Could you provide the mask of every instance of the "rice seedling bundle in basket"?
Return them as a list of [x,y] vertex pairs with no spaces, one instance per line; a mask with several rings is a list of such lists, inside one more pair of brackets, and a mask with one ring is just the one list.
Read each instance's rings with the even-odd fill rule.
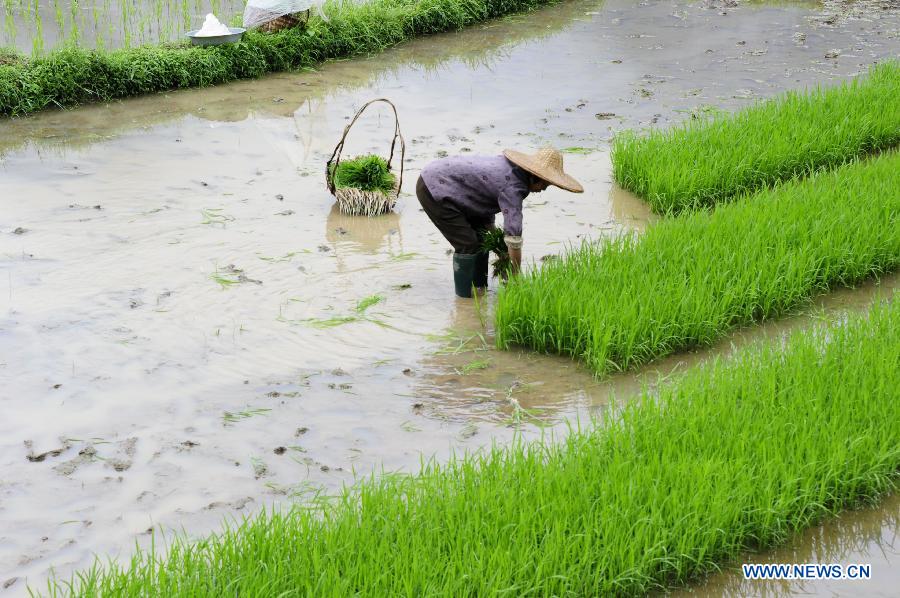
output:
[[[388,99],[380,98],[366,103],[359,110],[344,130],[343,134],[326,166],[326,182],[331,193],[335,196],[339,210],[344,214],[374,216],[390,212],[393,208],[399,195],[402,182],[405,152],[405,142],[400,131],[399,122],[396,107]],[[395,128],[388,159],[375,155],[365,155],[342,161],[341,155],[347,135],[350,129],[367,107],[376,102],[385,102],[392,108],[395,119]],[[390,169],[398,139],[400,146],[400,172],[397,176]]]

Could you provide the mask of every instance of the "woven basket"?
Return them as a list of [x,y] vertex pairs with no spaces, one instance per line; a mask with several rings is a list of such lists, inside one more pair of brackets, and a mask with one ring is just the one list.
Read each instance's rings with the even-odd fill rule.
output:
[[271,21],[269,21],[259,26],[258,30],[267,33],[273,33],[301,25],[305,25],[309,17],[309,10],[304,12],[285,15],[279,17]]
[[[347,126],[331,157],[326,164],[326,182],[330,192],[335,196],[340,212],[349,215],[377,216],[391,211],[394,207],[399,196],[402,185],[405,153],[405,141],[400,131],[399,120],[396,108],[391,101],[382,97],[368,102],[361,107]],[[335,188],[333,173],[337,170],[346,138],[351,128],[367,107],[376,102],[385,102],[392,108],[395,118],[395,129],[387,164],[390,171],[397,141],[400,140],[400,170],[393,192],[389,194],[378,191],[368,191],[352,188]]]

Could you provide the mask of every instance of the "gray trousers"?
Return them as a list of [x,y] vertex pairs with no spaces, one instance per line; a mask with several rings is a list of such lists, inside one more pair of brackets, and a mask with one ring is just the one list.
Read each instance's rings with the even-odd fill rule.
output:
[[438,201],[434,199],[420,176],[416,185],[416,194],[423,209],[433,223],[459,254],[472,254],[480,252],[484,231],[494,226],[494,216],[484,217],[475,217],[466,214],[449,201]]

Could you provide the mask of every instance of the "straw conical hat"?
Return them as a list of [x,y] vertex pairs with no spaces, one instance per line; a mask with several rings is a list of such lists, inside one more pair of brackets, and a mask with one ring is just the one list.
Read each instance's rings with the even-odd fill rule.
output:
[[549,183],[571,192],[580,193],[584,191],[582,185],[575,179],[563,171],[563,156],[559,151],[551,147],[541,148],[536,154],[528,154],[508,149],[504,150],[503,155],[509,160],[518,166]]

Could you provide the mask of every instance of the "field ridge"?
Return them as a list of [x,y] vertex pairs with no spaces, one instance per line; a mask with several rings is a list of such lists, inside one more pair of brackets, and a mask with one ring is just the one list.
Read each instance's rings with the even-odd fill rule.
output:
[[268,73],[311,67],[326,60],[372,54],[417,36],[460,29],[476,23],[518,12],[528,11],[553,4],[559,0],[372,0],[363,4],[328,2],[323,7],[328,19],[313,17],[306,28],[292,28],[271,35],[249,30],[238,44],[204,47],[181,44],[164,44],[106,51],[71,48],[53,50],[45,56],[33,59],[4,53],[0,65],[0,116],[20,116],[51,107],[63,107],[177,89],[212,85],[240,79],[256,78]]

